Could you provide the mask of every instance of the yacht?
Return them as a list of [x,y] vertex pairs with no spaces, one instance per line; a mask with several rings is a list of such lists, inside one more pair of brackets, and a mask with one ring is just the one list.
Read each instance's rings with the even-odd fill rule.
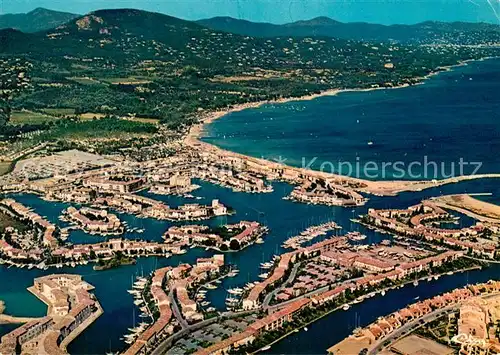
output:
[[229,289],[228,292],[229,293],[233,295],[239,295],[243,293],[243,289],[239,288],[232,288],[234,289]]
[[366,239],[367,237],[366,235],[362,234],[359,232],[350,232],[346,234],[347,238],[353,241],[361,241]]
[[226,305],[234,306],[235,305],[238,303],[239,303],[239,299],[235,298],[232,298],[230,297],[226,299]]
[[272,267],[273,265],[273,263],[267,262],[266,263],[262,263],[260,264],[260,268],[264,269],[268,269]]
[[350,308],[351,307],[347,304],[345,305],[341,308],[345,311],[349,310]]

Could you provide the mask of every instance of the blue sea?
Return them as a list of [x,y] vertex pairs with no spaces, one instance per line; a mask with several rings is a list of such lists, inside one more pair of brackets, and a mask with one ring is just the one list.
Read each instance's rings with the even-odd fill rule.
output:
[[298,101],[281,104],[270,104],[229,114],[207,126],[203,140],[232,151],[282,162],[286,164],[376,180],[389,179],[432,179],[472,173],[480,163],[479,173],[500,172],[500,161],[496,155],[500,148],[500,60],[494,59],[469,64],[432,77],[423,84],[406,88],[360,92],[347,92],[334,96],[327,96],[308,101]]
[[[499,105],[496,95],[500,82],[500,61],[483,61],[432,77],[426,84],[403,89],[342,94],[310,101],[266,106],[229,115],[211,124],[204,139],[227,149],[260,157],[282,157],[288,164],[301,165],[301,156],[318,157],[318,161],[355,160],[357,156],[379,162],[395,159],[410,162],[425,155],[451,163],[461,156],[484,162],[481,172],[500,172],[500,162],[497,158]],[[311,225],[333,220],[343,226],[342,233],[356,229],[368,235],[367,243],[378,242],[390,236],[379,234],[352,223],[349,219],[366,212],[368,208],[403,208],[435,195],[468,192],[492,192],[491,196],[480,197],[492,203],[500,203],[500,180],[487,179],[454,184],[415,193],[403,193],[395,197],[371,197],[367,205],[356,209],[299,204],[282,199],[291,192],[293,186],[283,183],[273,183],[274,192],[267,194],[234,193],[229,189],[197,181],[201,188],[192,194],[202,197],[201,204],[217,198],[237,211],[235,215],[211,220],[209,224],[216,225],[244,220],[255,220],[269,226],[271,232],[264,238],[265,244],[254,245],[238,253],[226,254],[226,261],[237,266],[241,272],[237,277],[226,279],[218,289],[209,292],[207,297],[216,308],[223,309],[227,289],[257,280],[260,271],[256,265],[282,252],[281,243]],[[0,267],[0,299],[6,302],[6,313],[21,316],[40,316],[46,314],[46,306],[26,290],[37,276],[55,272],[78,273],[96,287],[95,292],[104,309],[104,314],[69,346],[68,352],[78,354],[98,354],[121,351],[125,346],[121,338],[134,323],[141,321],[131,295],[127,292],[135,275],[145,275],[159,267],[194,261],[199,257],[211,256],[214,252],[192,248],[187,254],[170,258],[141,258],[137,264],[99,272],[93,271],[91,265],[43,271]],[[467,284],[499,277],[499,267],[493,267],[486,270],[454,275],[389,292],[385,297],[373,298],[354,306],[348,311],[335,312],[309,327],[309,332],[302,331],[274,345],[269,353],[325,353],[327,348],[351,333],[354,327],[367,325],[379,316],[389,313],[414,301],[417,296],[424,298]],[[119,214],[129,225],[147,229],[143,234],[126,233],[125,238],[139,238],[158,241],[172,223]],[[45,201],[34,195],[14,195],[18,200],[55,223],[65,225],[57,218],[68,204]],[[69,237],[72,243],[90,243],[103,239],[74,230]],[[173,206],[193,201],[182,198],[150,195]],[[14,328],[10,325],[0,325],[0,337]],[[461,216],[462,226],[474,223],[469,217]]]

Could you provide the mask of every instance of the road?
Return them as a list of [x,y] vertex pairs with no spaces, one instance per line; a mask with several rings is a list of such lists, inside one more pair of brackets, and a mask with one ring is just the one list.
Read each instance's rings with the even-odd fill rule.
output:
[[285,282],[283,283],[277,288],[271,292],[266,295],[263,302],[263,309],[266,310],[269,308],[269,304],[275,294],[279,292],[295,279],[300,263],[298,263],[294,265],[292,270],[289,276]]
[[[267,303],[267,309],[265,305],[264,308],[265,310],[270,311],[280,308],[282,308],[287,305],[296,301],[304,298],[308,298],[317,294],[328,291],[330,288],[334,288],[341,285],[345,283],[345,281],[344,281],[333,284],[330,284],[326,286],[319,288],[304,294],[297,297],[295,297],[287,301],[281,302],[278,304],[270,306]],[[355,282],[363,277],[359,277],[350,280],[351,282]]]
[[171,301],[171,305],[172,311],[174,315],[179,322],[182,328],[185,329],[189,326],[186,320],[183,318],[178,306],[177,302],[174,297],[174,293],[172,288],[169,292],[169,297]]
[[[442,312],[449,312],[460,307],[462,303],[458,303],[437,310],[430,313],[424,316],[414,320],[404,325],[398,329],[394,331],[385,337],[380,339],[372,346],[367,355],[374,355],[378,353],[380,348],[385,348],[384,343],[388,341],[392,343],[403,335],[407,335],[412,327],[418,328],[423,325],[421,322],[423,319],[424,324],[432,321],[440,317]],[[482,296],[483,299],[487,299],[499,297],[500,293],[498,292],[493,293]]]
[[190,333],[205,327],[211,324],[218,322],[223,318],[233,318],[255,313],[255,309],[250,311],[228,312],[223,312],[217,317],[215,317],[196,323],[192,325],[188,325],[180,331],[163,340],[151,353],[151,355],[163,355],[171,348],[174,343]]
[[464,257],[472,260],[483,262],[487,263],[500,264],[500,261],[498,260],[483,259],[470,256],[466,255],[464,255]]
[[397,340],[403,335],[407,335],[411,331],[412,331],[426,323],[432,322],[441,316],[443,312],[449,312],[457,308],[461,304],[456,304],[443,308],[442,308],[427,314],[410,322],[405,324],[385,337],[381,338],[372,346],[367,355],[375,355],[380,352],[383,348],[388,347],[383,345],[384,343],[389,342],[388,346],[395,342]]

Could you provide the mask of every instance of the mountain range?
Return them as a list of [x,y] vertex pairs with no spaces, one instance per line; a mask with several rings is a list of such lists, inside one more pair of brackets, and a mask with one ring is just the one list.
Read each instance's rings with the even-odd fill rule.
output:
[[[356,63],[364,58],[363,54],[374,51],[360,43],[328,38],[319,42],[310,43],[299,38],[295,44],[284,38],[261,39],[209,29],[195,22],[183,20],[163,14],[133,9],[111,9],[95,11],[72,20],[55,28],[34,33],[26,33],[12,29],[0,30],[0,48],[2,52],[13,54],[28,54],[39,59],[55,56],[94,57],[111,59],[116,62],[135,62],[139,59],[154,59],[163,60],[177,65],[193,65],[206,68],[243,68],[252,66],[273,67],[285,67],[311,61],[322,63],[341,62],[343,55],[339,51],[348,45],[353,47],[351,63]],[[380,48],[379,53],[388,53],[388,48]]]
[[[319,17],[311,19],[278,25],[278,24],[254,22],[230,17],[215,17],[194,22],[201,26],[216,30],[245,36],[262,37],[266,38],[287,36],[296,37],[332,37],[340,39],[366,41],[384,41],[430,43],[481,44],[493,41],[500,41],[500,25],[485,23],[447,22],[439,22],[431,21],[410,25],[384,25],[361,22],[345,23],[326,17]],[[55,11],[42,8],[38,8],[26,14],[10,14],[0,15],[0,29],[12,28],[27,33],[42,31],[58,27],[81,16],[76,14]],[[141,13],[148,14],[148,12],[142,11]]]
[[[15,110],[71,109],[75,112],[85,112],[123,116],[133,113],[141,116],[158,118],[172,127],[181,127],[188,122],[194,122],[200,111],[211,111],[242,103],[308,95],[330,89],[388,87],[414,84],[430,73],[463,60],[499,55],[493,48],[486,46],[422,46],[414,44],[394,44],[388,41],[374,43],[324,36],[285,36],[265,38],[236,34],[208,28],[199,23],[184,20],[163,14],[133,9],[112,9],[95,11],[72,19],[53,28],[29,34],[12,28],[0,30],[0,80],[3,92],[10,96],[8,106]],[[464,43],[479,43],[467,32],[460,32],[453,35]],[[315,26],[323,26],[332,20],[323,18],[315,20]],[[480,41],[494,41],[484,37]]]
[[0,29],[12,28],[26,33],[41,31],[51,29],[63,24],[79,16],[76,14],[55,11],[42,8],[38,8],[30,12],[19,14],[8,14],[0,15]]
[[209,19],[199,20],[198,23],[209,28],[243,35],[259,37],[277,37],[281,36],[310,37],[323,36],[344,39],[372,41],[380,41],[391,40],[399,42],[417,42],[450,41],[456,40],[466,33],[470,36],[478,37],[487,34],[496,38],[500,38],[500,25],[485,23],[477,23],[455,22],[450,23],[429,21],[412,25],[383,25],[360,22],[344,23],[325,17],[319,17],[309,20],[278,25],[269,23],[254,22],[227,17],[215,17]]

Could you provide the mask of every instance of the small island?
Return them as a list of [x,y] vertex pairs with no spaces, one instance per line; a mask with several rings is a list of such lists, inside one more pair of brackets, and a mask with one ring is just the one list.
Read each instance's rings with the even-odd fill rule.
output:
[[110,269],[118,267],[124,265],[132,265],[136,264],[136,259],[126,256],[122,253],[118,251],[119,252],[116,252],[112,258],[108,259],[99,259],[96,265],[94,265],[93,270],[97,271],[101,271]]
[[200,225],[194,225],[174,226],[170,228],[163,237],[167,245],[171,247],[179,247],[177,248],[196,246],[214,249],[221,252],[238,251],[243,249],[255,243],[262,243],[261,237],[268,233],[269,229],[257,222],[241,221],[235,224],[209,228],[211,227]]
[[78,209],[70,207],[64,212],[64,216],[63,218],[72,223],[77,228],[79,228],[91,234],[110,235],[118,235],[123,233],[124,231],[122,224],[117,216],[103,209],[96,209],[85,207]]

